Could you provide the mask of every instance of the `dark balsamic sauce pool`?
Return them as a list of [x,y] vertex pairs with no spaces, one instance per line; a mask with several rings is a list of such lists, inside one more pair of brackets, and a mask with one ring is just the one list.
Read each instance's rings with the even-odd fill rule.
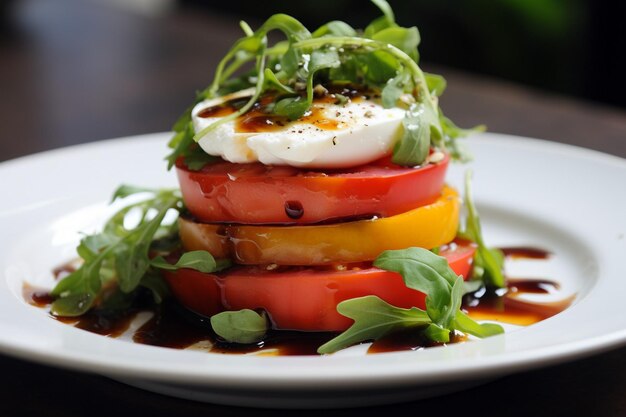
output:
[[[132,340],[137,343],[168,348],[183,349],[193,346],[212,353],[235,354],[257,353],[263,355],[316,355],[317,348],[337,335],[337,333],[282,331],[270,330],[263,341],[255,344],[243,345],[226,343],[213,333],[208,318],[190,311],[173,301],[157,305],[150,303],[148,294],[140,294],[130,308],[121,311],[93,310],[80,317],[71,318],[52,317],[57,320],[90,332],[110,337],[118,337],[127,332],[139,313],[151,312],[151,317],[133,333]],[[573,296],[551,303],[537,303],[518,298],[523,294],[555,294],[559,289],[559,283],[545,279],[507,278],[507,289],[483,289],[464,296],[463,309],[473,318],[479,320],[490,320],[519,325],[529,325],[549,318],[569,307],[573,300]],[[439,345],[423,338],[418,332],[403,332],[386,336],[371,344],[367,353],[376,353],[422,349]],[[24,284],[22,297],[36,307],[47,308],[55,299],[49,292]],[[546,259],[550,256],[549,252],[535,248],[522,247],[518,248],[502,248],[506,257],[513,259]],[[62,266],[54,270],[55,276],[62,276],[72,271],[72,266]],[[465,335],[453,334],[450,344],[466,341]]]

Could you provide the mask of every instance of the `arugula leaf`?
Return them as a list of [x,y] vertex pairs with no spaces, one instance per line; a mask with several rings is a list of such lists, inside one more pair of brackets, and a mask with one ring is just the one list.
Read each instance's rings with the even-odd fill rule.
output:
[[411,89],[412,85],[409,74],[405,72],[399,72],[396,76],[387,82],[381,93],[382,104],[384,108],[391,108],[396,106],[400,98],[406,91]]
[[318,71],[323,69],[337,67],[341,64],[338,53],[335,49],[330,48],[328,49],[324,49],[314,50],[311,54],[310,58],[310,62],[305,70],[308,71],[307,82],[311,84],[311,89],[312,87],[313,75]]
[[157,213],[153,219],[142,223],[110,249],[113,254],[115,261],[118,283],[121,290],[127,293],[135,289],[150,265],[149,250],[152,242],[168,210],[175,207],[179,200],[176,196],[164,201],[156,207]]
[[289,47],[281,57],[280,62],[281,76],[289,81],[293,82],[295,85],[295,80],[297,79],[296,75],[300,67],[302,60],[302,52],[299,48],[294,48],[292,43],[289,43]]
[[311,38],[311,34],[307,28],[300,22],[296,19],[288,15],[279,13],[274,15],[267,19],[265,23],[255,32],[255,37],[265,37],[270,31],[279,30],[287,36],[289,40],[294,42],[306,39]]
[[369,340],[375,340],[393,332],[412,327],[419,328],[424,328],[430,324],[431,320],[425,312],[417,308],[405,309],[393,306],[376,296],[367,296],[346,300],[338,304],[337,311],[341,314],[354,320],[354,324],[349,329],[318,348],[318,354],[329,354],[361,342]]
[[208,251],[198,250],[184,253],[175,264],[170,264],[161,256],[153,258],[150,263],[153,267],[170,271],[175,271],[182,268],[187,268],[206,273],[214,272],[225,269],[231,266],[231,261],[227,259],[216,261]]
[[433,323],[445,328],[449,329],[456,313],[460,306],[460,300],[453,299],[453,286],[458,284],[457,276],[450,267],[446,259],[422,248],[410,248],[402,250],[384,251],[374,260],[374,266],[398,273],[402,276],[406,286],[426,294],[426,310]]
[[[191,119],[191,113],[194,107],[197,102],[201,101],[202,97],[198,94],[196,94],[196,98],[193,104],[186,108],[182,115],[177,119],[172,128],[173,132],[180,133],[186,129]],[[175,149],[183,138],[182,139],[182,135],[174,135],[170,140],[168,144],[169,148]]]
[[216,334],[226,340],[227,342],[245,344],[254,343],[263,339],[269,327],[269,323],[265,313],[260,314],[250,309],[243,309],[238,311],[227,311],[219,313],[211,317],[210,321],[212,327]]
[[479,125],[469,129],[463,129],[458,127],[448,118],[444,116],[440,108],[439,111],[439,118],[442,129],[444,142],[444,146],[450,153],[453,159],[463,162],[467,162],[472,159],[469,154],[460,146],[456,139],[468,136],[475,133],[484,132],[487,126]]
[[419,331],[423,331],[425,336],[437,342],[445,343],[449,341],[451,332],[457,330],[480,337],[485,337],[501,333],[503,329],[497,324],[480,324],[475,322],[461,311],[462,297],[465,291],[464,281],[450,267],[446,259],[422,248],[410,248],[402,250],[391,250],[383,252],[374,262],[374,266],[401,274],[406,286],[426,294],[426,311],[416,308],[404,309],[393,306],[374,296],[368,296],[347,300],[338,304],[337,309],[339,313],[354,320],[353,326],[319,348],[318,352],[324,354],[331,353],[357,343],[378,339],[394,331],[412,327]]
[[291,120],[295,120],[301,117],[306,111],[309,108],[307,99],[304,97],[299,96],[295,97],[290,97],[282,99],[276,103],[274,110],[275,114],[289,118]]
[[337,67],[328,69],[328,79],[337,84],[359,84],[363,82],[360,72],[360,64],[357,59],[356,55],[341,54],[339,57],[341,61],[341,65]]
[[371,38],[375,34],[387,28],[396,26],[394,13],[391,7],[386,0],[371,0],[380,10],[384,15],[376,19],[369,24],[364,31],[364,37]]
[[263,88],[263,90],[273,89],[281,93],[295,94],[295,90],[292,88],[281,83],[276,76],[274,72],[271,69],[267,68],[265,70],[265,82]]
[[[101,286],[98,275],[94,281],[94,276],[85,273],[85,269],[81,268],[64,278],[53,290],[51,294],[58,297],[53,303],[51,309],[52,313],[59,316],[78,316],[83,314],[90,309],[96,298],[100,290]],[[98,266],[102,265],[99,262]]]
[[426,81],[428,88],[432,95],[437,96],[441,96],[444,92],[447,86],[447,83],[444,77],[438,74],[424,73]]
[[309,55],[303,55],[307,57],[306,63],[303,67],[303,71],[307,73],[306,82],[306,100],[300,97],[282,99],[276,104],[275,113],[282,116],[287,116],[291,121],[302,117],[307,110],[311,107],[313,98],[313,81],[315,73],[321,70],[329,68],[336,68],[341,64],[336,50],[330,49],[327,50],[315,50]]
[[[148,254],[152,242],[159,232],[163,231],[162,221],[168,211],[180,207],[182,203],[177,191],[169,190],[161,190],[154,192],[153,198],[125,207],[113,215],[111,219],[106,223],[102,232],[82,239],[77,251],[84,258],[84,263],[75,271],[57,284],[51,294],[58,297],[52,305],[52,313],[62,316],[78,316],[90,309],[99,296],[103,283],[115,279],[122,292],[129,293],[137,287],[150,266],[150,260]],[[140,223],[132,229],[126,229],[124,223],[128,214],[135,209],[140,210]],[[118,197],[147,191],[141,187],[121,186],[114,195]]]
[[473,274],[475,279],[480,279],[486,284],[494,287],[503,288],[506,284],[503,272],[504,257],[501,251],[495,248],[488,248],[485,243],[482,234],[482,230],[479,216],[473,201],[471,190],[471,181],[472,171],[468,170],[465,176],[465,190],[464,203],[467,210],[467,215],[465,229],[460,234],[476,243],[478,246],[474,259],[474,269]]
[[482,338],[498,335],[503,333],[503,329],[500,325],[492,323],[477,323],[464,313],[459,311],[455,319],[455,327],[460,331]]
[[[170,209],[180,211],[183,205],[179,189],[155,189],[126,185],[122,185],[113,193],[113,199],[124,198],[140,193],[151,193],[152,197],[128,205],[115,212],[104,226],[102,231],[82,238],[77,250],[84,263],[75,271],[59,282],[50,293],[57,298],[52,305],[52,313],[59,316],[79,316],[97,304],[123,304],[131,299],[122,294],[131,294],[140,286],[147,288],[152,292],[154,300],[158,303],[169,294],[167,285],[163,281],[157,269],[174,270],[181,268],[190,268],[203,272],[214,272],[230,266],[230,260],[216,260],[206,251],[194,251],[183,254],[176,264],[171,265],[161,256],[152,257],[155,251],[172,248],[172,236],[177,234],[177,222],[163,222]],[[108,297],[116,300],[103,299],[102,290],[106,285]],[[136,221],[134,226],[129,226],[131,217]],[[118,290],[111,293],[110,289],[112,285]]]
[[431,125],[427,121],[424,115],[427,110],[420,104],[413,104],[406,114],[402,122],[403,132],[401,140],[396,143],[391,161],[399,165],[409,166],[421,164],[427,157],[429,153],[431,141]]
[[395,77],[398,72],[398,67],[396,59],[391,55],[384,51],[369,51],[371,52],[357,55],[356,59],[359,64],[365,82],[374,85],[381,85],[391,78]]
[[184,163],[189,170],[194,171],[198,171],[206,165],[220,160],[220,158],[210,155],[205,152],[198,146],[193,146],[184,156]]
[[388,21],[391,24],[395,23],[395,18],[394,13],[391,7],[387,1],[385,0],[372,0],[372,4],[373,3],[380,9],[384,16]]
[[168,170],[172,168],[178,158],[182,156],[187,156],[194,147],[197,147],[193,139],[194,133],[193,123],[191,121],[191,108],[189,112],[180,117],[184,119],[182,125],[180,119],[175,126],[175,134],[168,144],[168,147],[172,149],[172,152],[165,158],[168,164],[167,167]]
[[417,62],[419,58],[417,46],[418,47],[420,40],[420,36],[417,27],[405,28],[395,26],[397,27],[389,27],[381,30],[372,35],[371,39],[382,42],[386,42],[396,47],[405,53]]
[[122,199],[135,194],[142,193],[153,193],[157,191],[151,188],[135,186],[133,185],[123,184],[115,190],[111,199],[112,202],[118,199]]
[[335,20],[327,23],[321,26],[311,34],[313,38],[318,38],[324,36],[357,36],[357,31],[348,24],[342,21]]

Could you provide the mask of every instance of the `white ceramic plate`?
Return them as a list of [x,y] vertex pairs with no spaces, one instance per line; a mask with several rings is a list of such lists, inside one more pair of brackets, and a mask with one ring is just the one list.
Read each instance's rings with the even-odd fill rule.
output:
[[[543,322],[489,339],[419,351],[366,355],[357,349],[329,357],[264,357],[224,355],[152,347],[95,335],[52,320],[42,310],[26,304],[21,295],[22,283],[52,287],[51,268],[73,257],[80,231],[89,231],[101,224],[108,212],[106,204],[111,192],[121,183],[160,187],[175,185],[174,173],[165,172],[163,159],[167,134],[154,134],[95,143],[38,154],[0,164],[0,182],[4,185],[0,214],[0,352],[35,361],[109,376],[144,388],[176,396],[228,404],[274,407],[325,407],[365,405],[419,398],[453,390],[500,376],[593,354],[622,344],[626,339],[626,316],[623,312],[623,299],[626,289],[622,260],[626,254],[626,162],[622,159],[586,150],[541,141],[494,134],[484,134],[467,142],[474,156],[474,193],[489,243],[498,246],[532,245],[547,248],[556,254],[552,262],[523,267],[518,272],[561,281],[566,292],[578,294],[573,307]],[[449,181],[460,187],[465,166],[453,166]]]

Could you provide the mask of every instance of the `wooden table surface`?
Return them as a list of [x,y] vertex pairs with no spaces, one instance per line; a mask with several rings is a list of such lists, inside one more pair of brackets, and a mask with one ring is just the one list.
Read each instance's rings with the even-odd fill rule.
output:
[[[208,83],[216,62],[238,35],[237,17],[202,14],[181,10],[159,17],[148,17],[76,0],[35,0],[20,3],[14,19],[14,27],[0,37],[0,161],[54,148],[115,137],[168,130],[178,114],[192,99],[194,91]],[[426,66],[429,70],[444,73],[450,85],[441,103],[449,116],[463,126],[485,123],[491,131],[541,138],[571,144],[626,157],[626,113],[622,110],[586,103],[448,69]],[[547,415],[556,416],[593,415],[597,417],[626,415],[626,348],[619,348],[583,360],[509,376],[470,390],[423,401],[372,408],[376,411],[398,415],[413,413],[433,415],[454,407],[463,412],[485,400],[488,407],[510,416]],[[134,415],[168,416],[243,415],[292,415],[289,411],[247,409],[206,404],[166,397],[135,389],[100,376],[63,370],[27,362],[0,355],[0,416],[40,415],[57,416],[109,415],[118,410]],[[335,415],[357,415],[360,410],[336,410]],[[318,415],[319,411],[302,411],[301,416]]]

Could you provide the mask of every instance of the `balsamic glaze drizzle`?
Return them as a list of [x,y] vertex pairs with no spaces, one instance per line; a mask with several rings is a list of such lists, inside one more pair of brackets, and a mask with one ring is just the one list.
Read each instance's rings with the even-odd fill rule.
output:
[[[247,345],[231,344],[220,339],[212,330],[208,318],[189,311],[174,301],[169,301],[159,305],[149,304],[147,294],[140,294],[130,309],[114,311],[102,309],[94,309],[79,317],[55,319],[87,331],[110,337],[118,337],[127,331],[139,312],[152,312],[152,317],[132,334],[135,343],[179,349],[194,347],[215,353],[230,354],[241,354],[258,353],[266,355],[316,355],[317,348],[337,335],[336,333],[283,331],[270,330],[264,340],[256,344]],[[523,294],[552,294],[559,290],[559,283],[544,279],[509,278],[505,289],[484,288],[464,296],[462,308],[472,317],[479,320],[492,320],[521,325],[529,325],[549,318],[569,307],[575,296],[551,303],[535,303],[519,298]],[[386,336],[374,342],[368,349],[368,353],[374,353],[421,349],[439,345],[424,338],[420,332],[403,332]],[[35,306],[44,308],[49,306],[55,299],[48,291],[24,284],[22,293],[25,300]],[[503,248],[506,257],[513,258],[546,259],[551,253],[540,249],[524,247],[520,248]],[[54,269],[55,276],[61,276],[73,270],[69,265]],[[454,333],[450,343],[463,342],[466,336]]]

